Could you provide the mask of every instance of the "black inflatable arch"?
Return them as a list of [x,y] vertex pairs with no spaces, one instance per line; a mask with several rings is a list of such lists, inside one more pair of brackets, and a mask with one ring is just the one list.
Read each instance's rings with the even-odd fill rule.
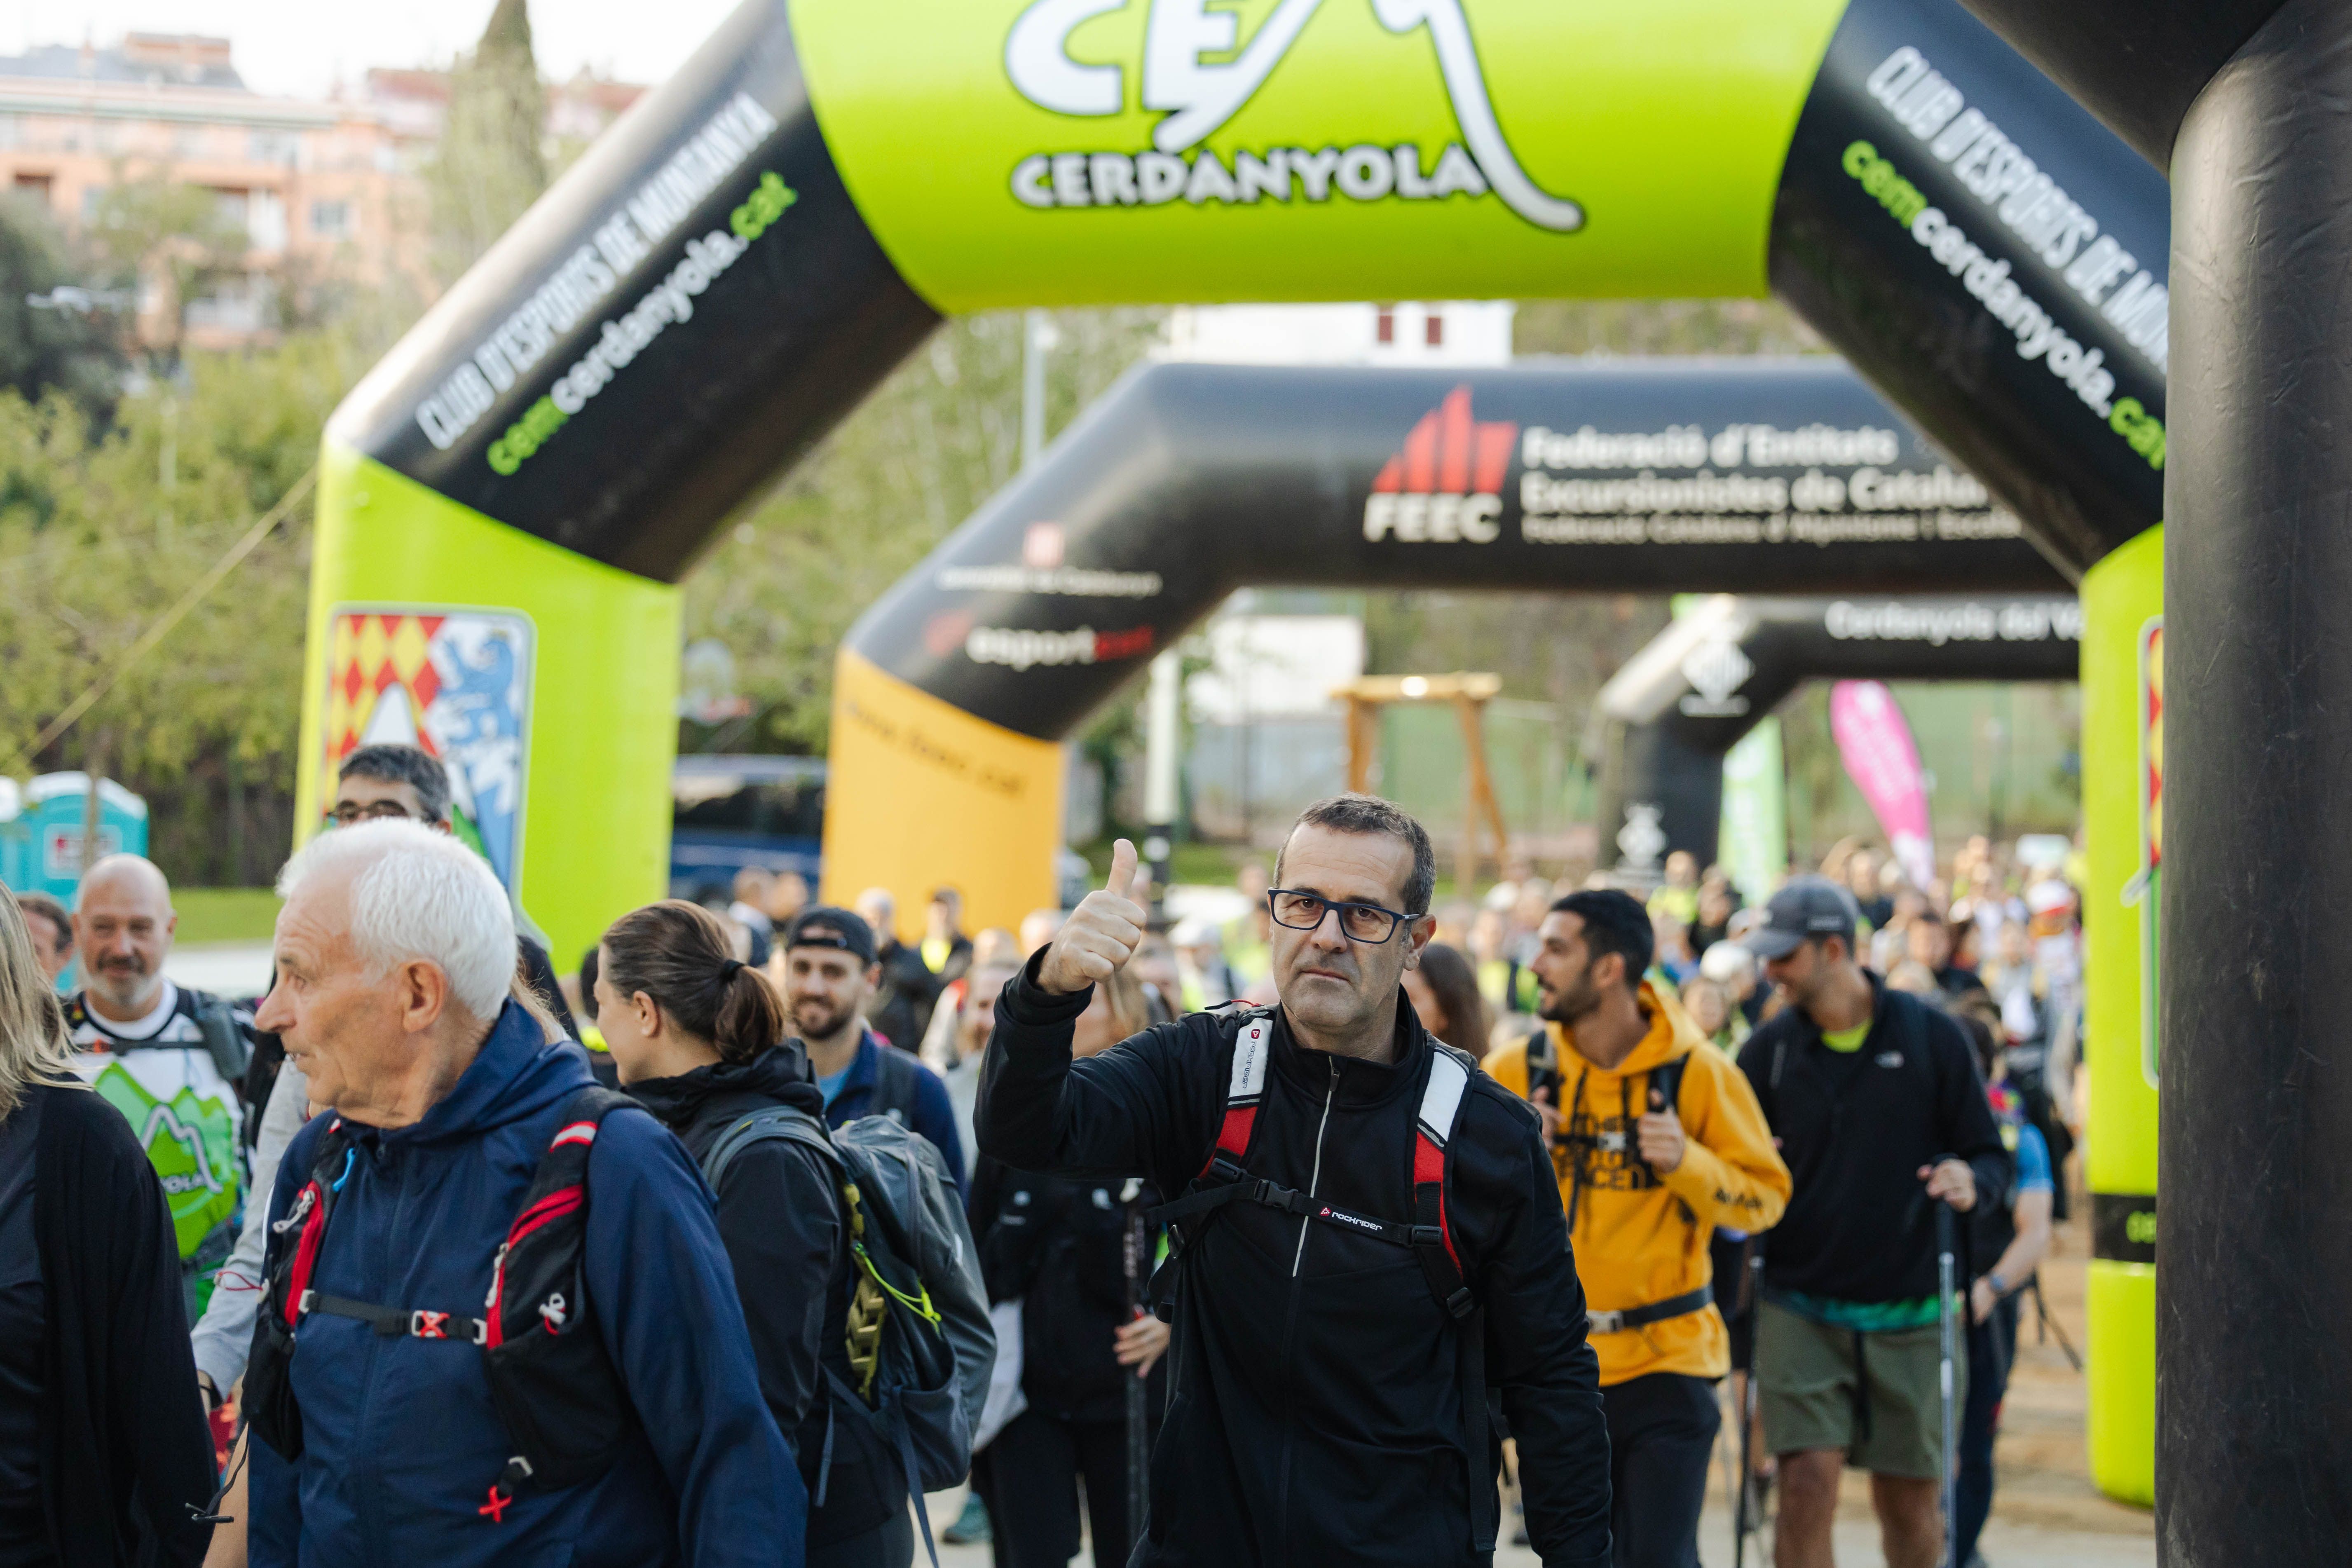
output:
[[[1612,593],[1697,590],[1872,595],[1969,590],[2054,603],[2068,585],[2010,515],[1836,360],[1564,362],[1477,371],[1285,369],[1160,363],[1132,373],[857,622],[839,654],[825,854],[831,889],[898,885],[918,862],[939,877],[987,886],[1006,857],[1051,851],[1060,738],[1236,587],[1269,584]],[[1756,656],[1790,685],[1808,673],[1912,673],[1900,650],[1888,662],[1790,648],[1787,605],[1808,600],[1755,600]],[[1716,773],[1729,740],[1660,732],[1641,763],[1679,778],[1709,747]],[[1674,831],[1711,848],[1718,777],[1689,784]]]
[[1597,706],[1605,732],[1598,818],[1604,847],[1636,811],[1654,815],[1667,852],[1686,848],[1706,863],[1717,856],[1725,755],[1803,681],[1819,679],[1928,680],[2070,681],[2077,679],[2083,616],[2073,595],[2022,595],[1800,598],[1718,595],[1679,617],[1631,659],[1602,689]]

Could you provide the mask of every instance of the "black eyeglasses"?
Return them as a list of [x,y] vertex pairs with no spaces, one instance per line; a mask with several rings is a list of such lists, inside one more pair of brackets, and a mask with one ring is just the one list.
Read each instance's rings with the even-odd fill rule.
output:
[[380,801],[364,806],[350,802],[339,803],[329,814],[331,819],[337,826],[349,826],[364,820],[407,819],[411,814],[396,801]]
[[1339,911],[1340,931],[1352,942],[1377,945],[1390,941],[1400,925],[1422,918],[1370,903],[1330,900],[1301,890],[1276,889],[1267,893],[1272,919],[1288,928],[1311,931],[1319,927],[1329,910]]

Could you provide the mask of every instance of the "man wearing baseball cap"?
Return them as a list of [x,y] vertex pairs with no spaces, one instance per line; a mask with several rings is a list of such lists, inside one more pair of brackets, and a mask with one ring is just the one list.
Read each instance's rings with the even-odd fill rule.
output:
[[1771,898],[1762,922],[1742,938],[1789,1005],[1751,1036],[1739,1056],[1795,1183],[1792,1199],[1769,1239],[1755,1352],[1766,1439],[1779,1459],[1781,1491],[1775,1558],[1785,1568],[1832,1564],[1831,1537],[1842,1464],[1869,1469],[1889,1568],[1934,1568],[1942,1547],[1937,1498],[1948,1457],[1942,1452],[1936,1202],[1961,1211],[2002,1201],[2011,1170],[1967,1038],[1954,1021],[1915,996],[1890,989],[1855,960],[1856,907],[1846,889],[1821,877],[1799,877]]
[[874,931],[861,916],[837,906],[812,905],[793,917],[777,941],[772,959],[793,1026],[799,1032],[825,1103],[827,1122],[834,1128],[867,1115],[888,1115],[934,1144],[961,1193],[965,1183],[965,1159],[949,1092],[943,1081],[911,1053],[884,1041],[866,1024],[864,1014],[881,978]]

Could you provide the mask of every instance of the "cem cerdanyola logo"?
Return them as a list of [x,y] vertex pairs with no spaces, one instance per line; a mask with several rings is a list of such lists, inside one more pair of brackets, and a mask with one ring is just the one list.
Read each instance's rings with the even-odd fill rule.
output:
[[[1496,112],[1462,0],[1367,0],[1377,20],[1393,35],[1426,29],[1462,138],[1428,154],[1413,142],[1235,150],[1231,165],[1203,142],[1247,104],[1287,56],[1323,0],[1280,0],[1244,46],[1234,13],[1209,9],[1209,0],[1146,0],[1149,8],[1140,68],[1140,103],[1162,114],[1148,151],[1037,153],[1019,162],[1010,184],[1016,200],[1035,208],[1256,202],[1264,197],[1315,203],[1493,195],[1529,224],[1556,232],[1574,232],[1585,223],[1581,205],[1542,190],[1522,168]],[[1073,31],[1093,17],[1125,9],[1133,0],[1036,0],[1019,16],[1007,38],[1003,63],[1013,88],[1040,109],[1073,117],[1115,117],[1126,108],[1126,66],[1075,60],[1068,50]]]
[[1435,409],[1423,416],[1378,474],[1366,502],[1362,532],[1368,542],[1391,538],[1402,542],[1492,542],[1499,534],[1503,483],[1519,426],[1512,422],[1477,422],[1473,419],[1470,387],[1465,384],[1453,390]]

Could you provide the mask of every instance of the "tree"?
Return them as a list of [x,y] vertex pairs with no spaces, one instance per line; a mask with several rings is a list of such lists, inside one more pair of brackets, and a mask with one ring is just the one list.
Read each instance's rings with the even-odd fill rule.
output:
[[[226,280],[241,277],[251,243],[243,214],[233,210],[218,191],[177,182],[160,170],[134,177],[118,164],[113,183],[100,192],[82,236],[93,277],[104,287],[131,293],[139,300],[135,336],[155,360],[154,369],[164,375],[175,374],[189,303],[213,293]],[[113,317],[118,328],[135,324],[129,314]]]
[[[834,653],[855,619],[1018,471],[1024,328],[1018,312],[952,320],[899,369],[712,551],[685,584],[688,637],[717,637],[736,657],[740,689],[757,706],[752,721],[718,730],[692,727],[682,740],[685,746],[740,751],[822,752],[827,735]],[[1048,428],[1064,426],[1163,337],[1165,314],[1153,310],[1056,311],[1061,343],[1049,362]]]
[[542,146],[545,109],[525,0],[499,0],[477,47],[451,74],[448,114],[438,146],[425,168],[434,271],[444,284],[453,281],[496,241],[546,188],[550,175]]
[[100,416],[111,406],[121,370],[117,318],[107,313],[70,308],[36,309],[27,299],[78,281],[63,236],[42,205],[14,196],[0,200],[0,385],[35,402],[53,388],[73,400],[85,416]]
[[[37,403],[0,392],[0,755],[16,753],[118,659],[316,460],[321,422],[365,362],[341,337],[319,333],[246,354],[190,353],[169,416],[165,383],[123,396],[111,426],[101,429],[68,397],[54,390]],[[153,851],[176,880],[232,883],[267,876],[286,847],[294,771],[310,537],[306,512],[298,510],[89,711],[41,754],[14,764],[16,773],[82,766],[98,744],[111,773],[150,799]],[[235,831],[252,809],[250,832]]]

